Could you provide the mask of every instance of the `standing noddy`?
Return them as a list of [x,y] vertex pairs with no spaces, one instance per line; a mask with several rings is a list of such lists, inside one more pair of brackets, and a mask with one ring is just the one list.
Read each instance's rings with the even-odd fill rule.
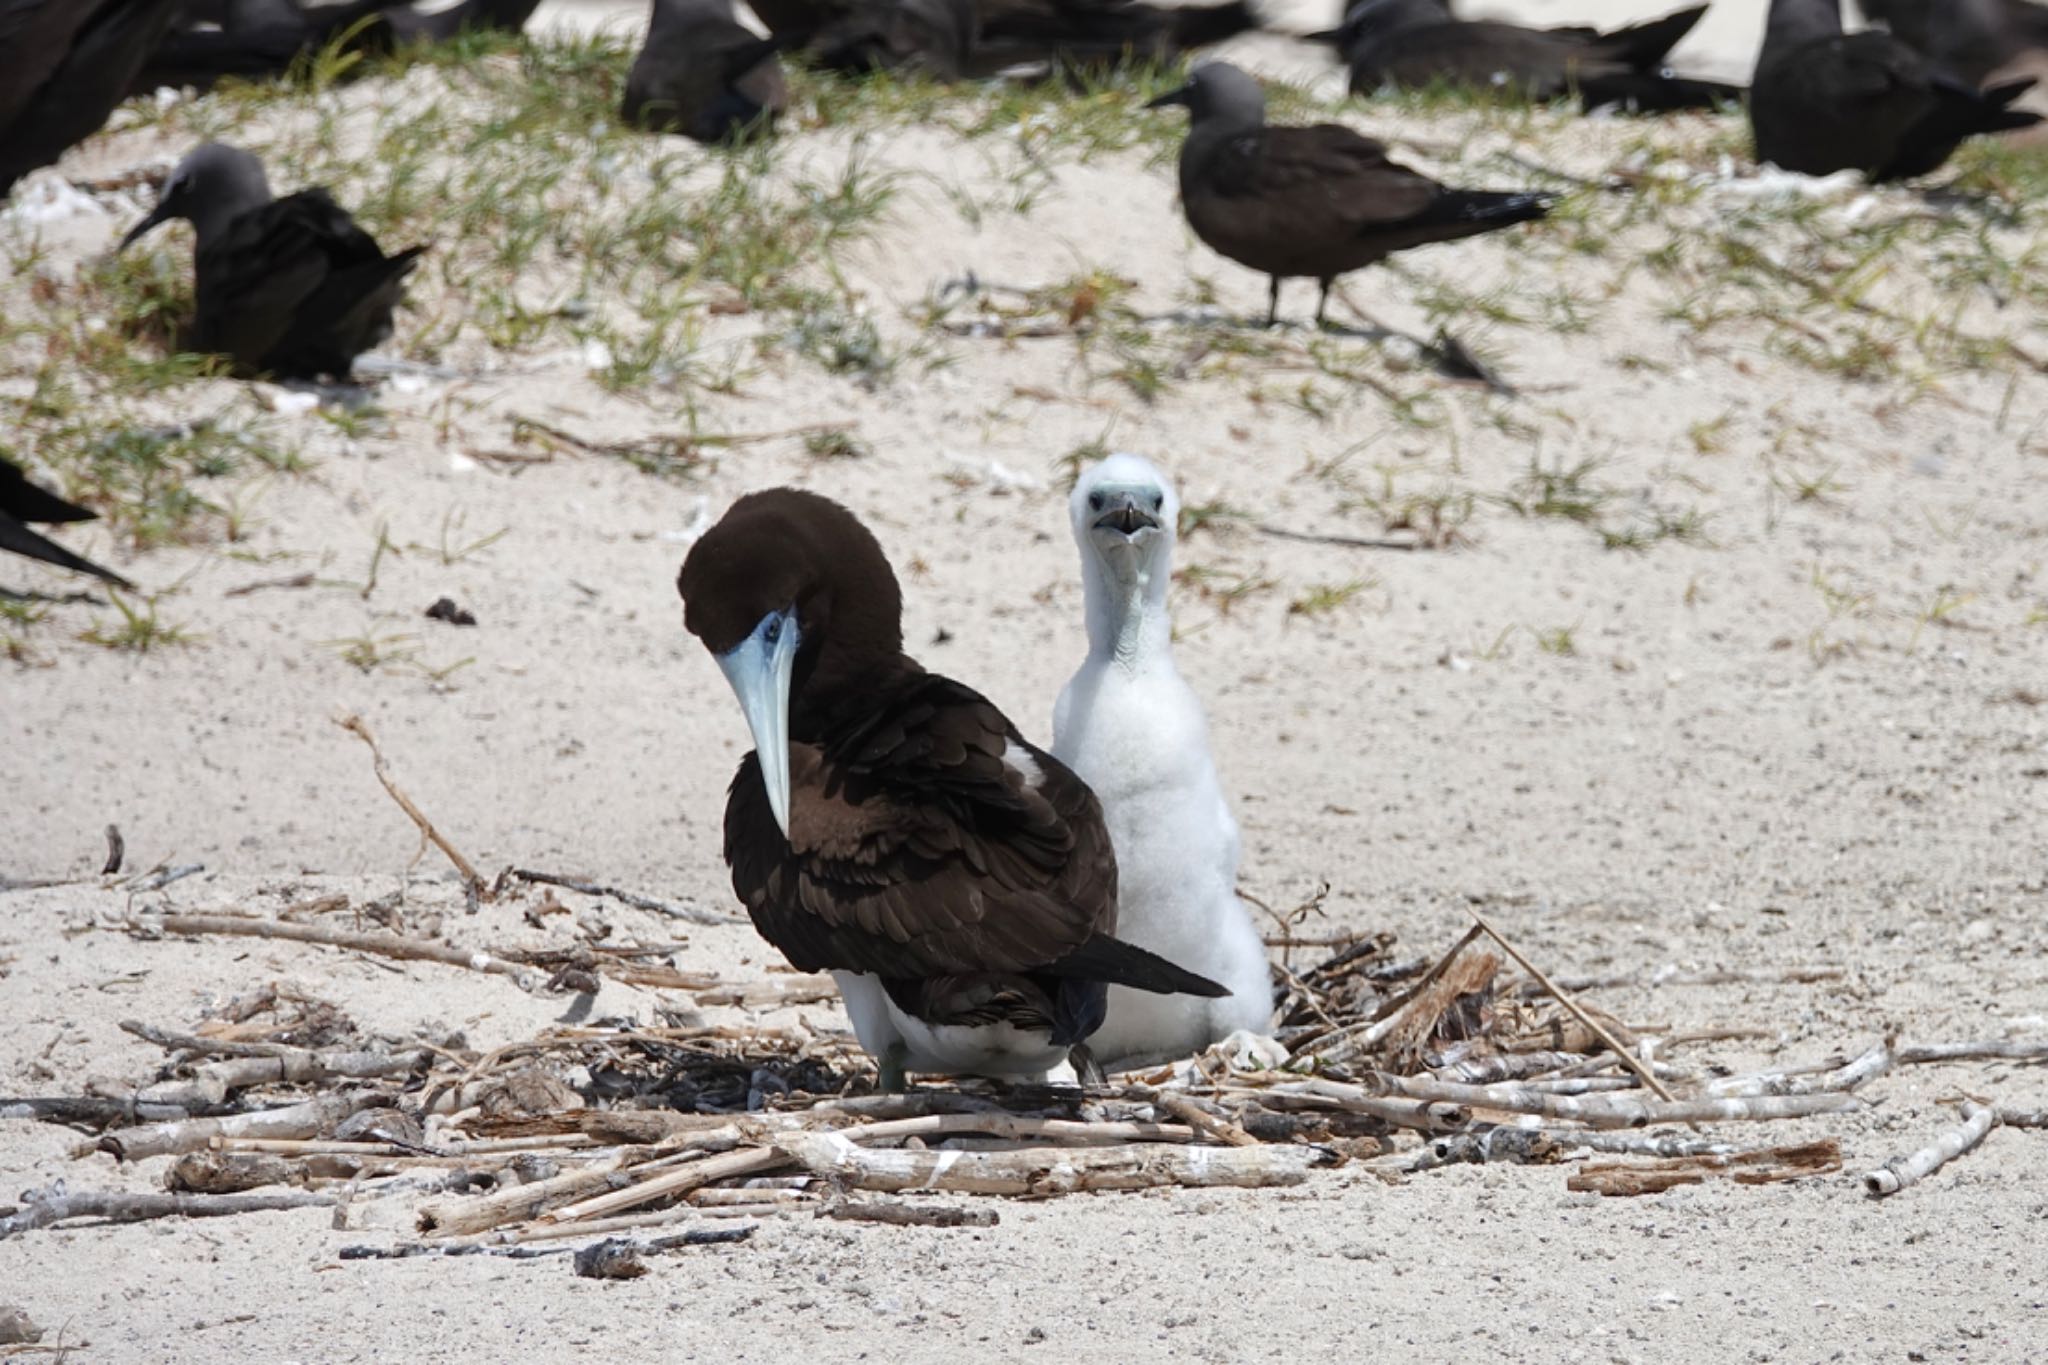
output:
[[1070,496],[1070,520],[1082,562],[1089,650],[1055,705],[1053,754],[1092,789],[1102,804],[1119,870],[1118,936],[1227,986],[1230,994],[1214,998],[1152,994],[1111,986],[1105,1022],[1090,1040],[1091,1051],[1106,1070],[1126,1069],[1191,1056],[1236,1031],[1269,1032],[1274,1008],[1270,967],[1262,940],[1236,890],[1241,839],[1212,762],[1202,704],[1175,668],[1167,597],[1179,504],[1171,484],[1152,464],[1133,454],[1115,454],[1084,473]]
[[259,160],[248,151],[213,142],[191,151],[173,170],[153,211],[122,238],[122,250],[166,220],[190,221],[195,231],[195,316],[179,340],[186,350],[230,356],[240,372],[306,380],[328,374],[346,382],[356,356],[388,339],[405,280],[426,247],[415,246],[388,257],[324,189],[315,187],[274,199]]
[[1992,74],[2027,53],[2048,50],[2048,7],[2028,0],[1859,0],[1859,7],[1867,18],[1883,22],[1890,32],[1959,80],[1981,87]]
[[2033,126],[2041,116],[2007,107],[2034,83],[2030,80],[2013,81],[1981,91],[1938,68],[1894,35],[1874,30],[1845,35],[1838,0],[1772,0],[1765,40],[1751,87],[1750,114],[1757,158],[1791,171],[1818,176],[1853,168],[1875,183],[1932,173],[1968,136]]
[[366,20],[395,5],[402,0],[357,0],[314,7],[301,5],[298,0],[228,0],[216,26],[204,27],[193,21],[167,35],[131,84],[131,94],[147,93],[161,87],[190,88],[204,92],[226,77],[252,81],[282,76],[302,55],[316,52]]
[[129,90],[136,74],[178,17],[180,0],[0,0],[0,199],[29,171],[57,162],[66,151],[101,128]]
[[677,579],[687,626],[713,656],[735,692],[756,744],[730,785],[724,848],[735,890],[759,932],[798,969],[832,971],[862,1046],[877,1060],[885,1088],[900,1089],[906,1071],[1037,1079],[1069,1059],[1083,1076],[1095,1073],[1083,1044],[1102,1022],[1108,985],[1218,997],[1225,987],[1117,938],[1117,865],[1099,802],[1067,766],[1029,743],[992,703],[963,684],[928,672],[902,651],[900,589],[879,544],[847,508],[807,491],[779,487],[741,497],[691,549]]
[[779,40],[760,37],[735,19],[730,0],[654,0],[647,37],[629,72],[622,102],[622,117],[628,123],[658,131],[678,132],[707,144],[754,131],[765,131],[787,104],[787,90],[776,52]]
[[29,558],[98,577],[114,586],[133,591],[134,585],[120,575],[86,559],[38,533],[25,523],[61,524],[93,520],[97,514],[88,509],[79,507],[29,481],[21,467],[0,455],[0,548]]
[[1263,92],[1256,79],[1230,64],[1213,60],[1195,69],[1188,84],[1150,102],[1149,107],[1182,104],[1190,113],[1190,128],[1179,157],[1180,195],[1190,225],[1201,240],[1220,254],[1271,277],[1267,326],[1276,323],[1281,282],[1290,277],[1314,277],[1321,288],[1314,320],[1322,324],[1331,287],[1338,276],[1415,247],[1477,235],[1545,216],[1552,197],[1541,193],[1457,190],[1389,159],[1384,145],[1341,125],[1267,126]]
[[1538,102],[1577,93],[1586,109],[1614,105],[1641,112],[1710,107],[1741,98],[1741,88],[1675,75],[1665,63],[1671,49],[1693,29],[1709,7],[1704,4],[1606,33],[1590,28],[1534,29],[1499,21],[1462,21],[1453,15],[1446,0],[1360,0],[1347,11],[1340,28],[1308,36],[1337,46],[1350,68],[1350,90],[1367,95],[1385,86],[1414,89],[1439,83],[1513,93]]

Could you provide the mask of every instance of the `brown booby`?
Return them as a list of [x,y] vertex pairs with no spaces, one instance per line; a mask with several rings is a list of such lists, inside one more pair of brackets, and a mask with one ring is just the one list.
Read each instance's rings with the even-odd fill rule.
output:
[[1855,169],[1874,182],[1916,177],[1936,170],[1966,137],[2027,127],[2041,122],[2041,115],[2008,107],[2034,83],[2023,79],[1980,90],[1939,68],[1894,35],[1874,30],[1845,35],[1838,0],[1772,0],[1764,43],[1752,84],[1749,107],[1757,159],[1810,176]]
[[96,512],[73,504],[31,482],[21,468],[0,455],[0,548],[38,561],[93,575],[115,586],[133,591],[134,585],[120,575],[86,559],[33,530],[27,523],[59,524],[95,520]]
[[1502,21],[1457,19],[1446,0],[1358,0],[1346,13],[1340,28],[1308,37],[1336,45],[1349,67],[1351,92],[1368,95],[1384,86],[1414,90],[1442,84],[1545,101],[1576,94],[1587,110],[1611,105],[1639,113],[1705,107],[1741,98],[1740,88],[1678,75],[1667,66],[1668,54],[1697,24],[1709,8],[1705,3],[1656,19],[1605,32],[1589,28],[1534,29]]
[[815,493],[779,487],[743,497],[691,548],[678,579],[687,628],[712,654],[735,692],[756,744],[729,787],[724,846],[735,890],[759,932],[798,969],[833,971],[861,1044],[878,1061],[885,1087],[899,1088],[907,1071],[1038,1079],[1066,1059],[1091,1072],[1084,1042],[1102,1023],[1108,985],[1218,997],[1226,988],[1116,938],[1117,865],[1098,799],[1066,766],[1028,742],[992,703],[965,685],[927,671],[902,651],[900,588],[877,541],[849,510]]
[[97,131],[124,97],[134,77],[179,15],[181,0],[0,0],[0,198],[5,198],[19,178],[37,168],[55,163],[68,149]]
[[1315,319],[1320,325],[1335,278],[1411,248],[1476,235],[1544,216],[1553,198],[1545,194],[1451,189],[1389,158],[1383,144],[1338,124],[1287,127],[1266,125],[1264,93],[1255,78],[1228,63],[1213,60],[1195,69],[1187,85],[1152,100],[1148,106],[1184,105],[1191,124],[1178,161],[1182,204],[1195,235],[1218,253],[1271,277],[1267,325],[1275,323],[1282,280],[1310,276],[1321,286]]
[[654,0],[647,37],[628,74],[620,112],[626,123],[656,131],[677,132],[701,142],[712,143],[766,129],[787,104],[787,90],[776,52],[780,40],[760,37],[736,20],[730,0]]
[[1119,452],[1084,472],[1069,498],[1070,521],[1081,555],[1089,654],[1060,694],[1055,710],[1053,754],[1090,785],[1102,804],[1119,866],[1119,935],[1229,986],[1229,995],[1211,999],[1110,989],[1106,1021],[1090,1041],[1091,1051],[1108,1071],[1186,1058],[1237,1032],[1269,1033],[1275,1006],[1265,945],[1236,889],[1241,838],[1219,781],[1200,700],[1175,667],[1167,597],[1180,503],[1166,476],[1140,456]]
[[329,374],[346,382],[356,355],[388,339],[405,280],[426,247],[416,246],[388,257],[323,188],[311,188],[273,199],[261,162],[245,150],[214,142],[195,149],[173,169],[154,210],[121,240],[124,249],[166,220],[190,221],[195,231],[195,316],[179,340],[185,350],[230,356],[240,372],[306,380]]

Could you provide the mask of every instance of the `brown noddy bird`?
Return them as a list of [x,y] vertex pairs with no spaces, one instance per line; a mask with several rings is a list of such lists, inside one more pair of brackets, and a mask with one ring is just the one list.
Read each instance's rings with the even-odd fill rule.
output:
[[1180,104],[1190,113],[1190,127],[1179,158],[1180,195],[1190,225],[1201,240],[1220,254],[1271,277],[1267,326],[1276,323],[1281,282],[1290,277],[1314,277],[1321,289],[1315,319],[1320,325],[1334,279],[1400,251],[1488,232],[1544,216],[1553,197],[1540,193],[1452,189],[1390,159],[1383,144],[1341,125],[1272,126],[1265,123],[1264,93],[1255,78],[1231,65],[1213,60],[1195,69],[1188,84],[1152,101],[1148,107]]
[[1845,35],[1838,0],[1772,0],[1766,34],[1750,93],[1749,109],[1757,158],[1796,172],[1820,176],[1854,168],[1876,183],[1932,173],[1970,135],[2030,127],[2041,121],[2037,114],[2007,107],[2034,83],[2027,79],[1981,90],[1945,72],[1894,35],[1874,30]]
[[1043,64],[1096,68],[1134,60],[1172,64],[1189,48],[1217,42],[1258,25],[1248,0],[1227,0],[1211,5],[1159,6],[1140,0],[754,0],[753,9],[770,31],[818,65],[837,70],[914,69],[946,81],[993,75],[1010,67]]
[[778,487],[742,497],[690,550],[678,579],[687,628],[712,654],[735,692],[756,744],[729,787],[724,844],[735,890],[759,932],[799,969],[833,971],[861,1044],[879,1062],[886,1088],[900,1088],[904,1071],[1036,1078],[1068,1058],[1090,1071],[1083,1044],[1104,1020],[1107,985],[1220,997],[1224,987],[1116,938],[1117,864],[1099,801],[1070,769],[1028,741],[991,702],[963,684],[927,671],[902,651],[900,588],[877,541],[849,510],[812,492]]
[[1741,98],[1741,88],[1677,75],[1666,64],[1669,51],[1693,29],[1709,6],[1702,4],[1659,18],[1608,32],[1587,28],[1534,29],[1500,21],[1463,21],[1454,16],[1446,0],[1360,0],[1349,9],[1340,28],[1308,36],[1337,46],[1350,68],[1350,89],[1364,95],[1386,86],[1415,89],[1440,83],[1489,91],[1508,91],[1538,102],[1577,94],[1587,109],[1611,105],[1642,112],[1709,107]]
[[188,9],[186,22],[165,36],[131,85],[130,94],[143,94],[161,87],[207,90],[226,77],[255,82],[284,75],[302,55],[316,52],[362,23],[399,4],[403,0],[357,0],[317,6],[302,5],[298,0],[227,0],[215,22],[203,25]]
[[1867,18],[1883,22],[1891,33],[1964,82],[1981,87],[1992,74],[2028,52],[2048,50],[2048,6],[2027,0],[1859,0],[1859,7]]
[[178,17],[180,0],[0,0],[0,199],[29,171],[55,163],[67,150],[98,130],[127,93],[137,72]]
[[388,257],[323,188],[311,188],[274,199],[259,159],[244,150],[215,142],[195,149],[174,168],[153,211],[121,240],[123,250],[162,222],[180,218],[192,224],[195,235],[195,316],[179,340],[184,349],[229,356],[241,373],[303,379],[327,375],[346,381],[356,355],[388,339],[405,280],[426,247],[418,245]]
[[625,122],[657,131],[675,132],[709,143],[767,128],[787,104],[787,90],[776,52],[779,39],[760,37],[735,19],[730,0],[654,0],[647,37],[628,74],[621,110]]
[[27,523],[58,524],[95,520],[97,513],[73,504],[29,481],[22,469],[4,456],[0,456],[0,548],[32,559],[92,575],[118,587],[133,591],[134,585],[121,576],[77,554],[33,530]]

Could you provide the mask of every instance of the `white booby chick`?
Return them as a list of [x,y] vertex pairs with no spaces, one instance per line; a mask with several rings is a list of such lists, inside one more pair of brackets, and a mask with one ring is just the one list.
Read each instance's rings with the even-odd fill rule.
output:
[[1239,1030],[1269,1033],[1273,1009],[1270,967],[1261,939],[1235,889],[1241,841],[1212,762],[1203,707],[1174,665],[1166,600],[1179,505],[1170,483],[1151,463],[1133,454],[1115,454],[1087,471],[1072,491],[1070,512],[1085,582],[1089,656],[1058,697],[1052,753],[1087,783],[1101,801],[1120,872],[1117,935],[1224,985],[1232,994],[1214,999],[1146,994],[1111,985],[1105,1023],[1088,1041],[1104,1069],[1130,1068],[1188,1056]]

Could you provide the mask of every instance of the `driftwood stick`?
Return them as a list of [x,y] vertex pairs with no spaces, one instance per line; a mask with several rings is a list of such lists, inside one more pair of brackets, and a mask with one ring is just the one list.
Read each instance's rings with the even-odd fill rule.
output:
[[603,1217],[662,1199],[678,1196],[715,1181],[764,1174],[788,1163],[789,1158],[781,1149],[771,1146],[736,1150],[704,1158],[636,1184],[543,1213],[540,1218],[544,1223],[559,1224]]
[[428,842],[440,849],[461,875],[467,888],[480,898],[488,898],[488,888],[474,867],[434,825],[390,776],[385,758],[377,741],[361,717],[353,712],[335,717],[335,723],[362,740],[371,750],[374,772],[381,785],[419,829],[422,837],[422,851]]
[[545,986],[546,974],[480,950],[470,950],[385,932],[353,932],[300,923],[238,916],[170,914],[132,918],[124,923],[134,933],[156,929],[173,934],[237,936],[293,941],[340,948],[398,960],[433,962],[506,977],[528,992],[539,992]]
[[1327,1156],[1313,1147],[1268,1145],[1246,1148],[1136,1144],[1105,1148],[1028,1148],[998,1151],[873,1150],[836,1133],[795,1133],[777,1139],[777,1148],[818,1176],[845,1187],[888,1192],[927,1190],[980,1194],[1044,1196],[1090,1190],[1131,1190],[1168,1185],[1259,1187],[1298,1184]]
[[215,1217],[262,1211],[331,1206],[335,1201],[327,1195],[304,1192],[262,1194],[196,1195],[91,1191],[58,1194],[54,1188],[28,1193],[19,1212],[0,1219],[0,1240],[71,1219],[88,1218],[117,1222],[134,1222],[166,1217]]
[[[379,1079],[408,1075],[427,1069],[435,1058],[424,1049],[392,1055],[366,1051],[322,1053],[307,1049],[281,1048],[271,1055],[242,1056],[195,1066],[189,1078],[160,1082],[143,1088],[137,1097],[144,1102],[199,1108],[223,1103],[231,1093],[254,1086],[276,1084],[313,1084],[330,1078]],[[121,1023],[124,1030],[138,1032],[133,1020]],[[278,1045],[248,1044],[243,1046],[261,1047]]]
[[1159,1109],[1180,1119],[1192,1129],[1208,1136],[1226,1146],[1244,1147],[1258,1145],[1258,1140],[1233,1121],[1211,1114],[1190,1096],[1172,1091],[1154,1091],[1152,1101]]
[[827,974],[805,974],[759,981],[721,985],[695,992],[695,1002],[701,1006],[732,1006],[750,1009],[768,1009],[832,1001],[838,998],[837,984]]
[[1577,1065],[1584,1060],[1581,1054],[1539,1050],[1519,1053],[1502,1053],[1447,1062],[1432,1067],[1430,1074],[1438,1079],[1467,1084],[1487,1084],[1505,1081],[1522,1081]]
[[1636,1073],[1650,1090],[1667,1103],[1674,1102],[1677,1098],[1656,1076],[1653,1070],[1642,1062],[1568,992],[1559,987],[1478,912],[1467,908],[1476,925],[1495,941],[1513,960],[1608,1047],[1628,1068]]
[[1998,1113],[1992,1108],[1965,1100],[1962,1106],[1963,1125],[1941,1135],[1934,1144],[1901,1158],[1896,1158],[1862,1176],[1863,1189],[1874,1199],[1897,1193],[1939,1170],[1950,1161],[1975,1148],[1998,1122]]
[[1999,1040],[1963,1042],[1897,1048],[1898,1061],[1903,1064],[1988,1060],[2034,1061],[2048,1060],[2048,1040],[2005,1039]]
[[625,1177],[624,1170],[665,1150],[671,1151],[683,1144],[679,1138],[656,1147],[632,1149],[606,1161],[478,1198],[458,1198],[423,1204],[418,1211],[415,1228],[423,1235],[445,1237],[479,1233],[505,1224],[530,1219],[557,1205],[600,1191]]
[[738,918],[688,906],[680,906],[605,884],[558,874],[514,867],[509,875],[525,883],[553,886],[587,895],[610,898],[634,908],[701,925],[727,925],[741,922]]
[[1720,1097],[1808,1094],[1832,1091],[1852,1091],[1890,1072],[1900,1058],[1888,1038],[1844,1065],[1833,1067],[1791,1067],[1716,1080],[1703,1087],[1703,1094]]
[[81,1149],[81,1154],[97,1150],[107,1152],[124,1162],[200,1150],[220,1138],[309,1138],[318,1136],[360,1109],[388,1104],[391,1098],[374,1090],[321,1096],[298,1104],[217,1118],[201,1118],[155,1124],[109,1132]]
[[1310,1078],[1258,1088],[1247,1088],[1244,1093],[1282,1107],[1305,1107],[1340,1110],[1373,1118],[1394,1126],[1429,1133],[1455,1132],[1470,1123],[1469,1111],[1454,1103],[1389,1096],[1356,1085],[1319,1078]]
[[110,1098],[94,1096],[0,1097],[0,1119],[33,1119],[52,1123],[99,1128],[113,1123],[166,1122],[182,1120],[193,1116],[190,1109],[183,1105],[145,1102],[130,1098]]
[[[1738,968],[1682,971],[1669,967],[1644,973],[1569,976],[1553,978],[1556,984],[1566,990],[1580,992],[1591,990],[1623,988],[1654,989],[1666,986],[1696,987],[1747,984],[1809,984],[1840,980],[1847,975],[1840,967],[1742,969]],[[1517,993],[1524,996],[1549,993],[1542,985],[1533,981],[1522,984]]]
[[898,1200],[877,1200],[857,1201],[838,1198],[818,1208],[816,1217],[844,1221],[867,1222],[889,1225],[949,1228],[971,1227],[980,1228],[996,1226],[1000,1221],[999,1214],[993,1208],[915,1203]]
[[1466,1086],[1419,1077],[1374,1073],[1373,1083],[1386,1093],[1504,1112],[1530,1114],[1585,1123],[1594,1128],[1624,1128],[1673,1123],[1766,1120],[1855,1111],[1864,1105],[1852,1094],[1826,1094],[1722,1098],[1649,1103],[1619,1094],[1580,1096],[1558,1095],[1517,1086]]
[[1682,1185],[1700,1184],[1715,1175],[1725,1175],[1742,1184],[1765,1184],[1830,1174],[1842,1169],[1839,1141],[1831,1138],[1815,1142],[1733,1153],[1664,1159],[1646,1163],[1588,1162],[1566,1179],[1567,1189],[1576,1192],[1592,1192],[1607,1196],[1630,1196],[1657,1193]]
[[[540,1239],[538,1235],[504,1242],[457,1241],[426,1243],[403,1243],[387,1247],[356,1245],[342,1247],[337,1254],[340,1260],[381,1260],[425,1257],[496,1256],[511,1259],[530,1259],[577,1254],[591,1248],[527,1247],[518,1242]],[[651,1240],[632,1249],[641,1252],[654,1252],[692,1246],[724,1244],[746,1240],[756,1228],[751,1224],[734,1227],[692,1229],[688,1232]],[[579,1228],[550,1235],[588,1235],[589,1229]]]

